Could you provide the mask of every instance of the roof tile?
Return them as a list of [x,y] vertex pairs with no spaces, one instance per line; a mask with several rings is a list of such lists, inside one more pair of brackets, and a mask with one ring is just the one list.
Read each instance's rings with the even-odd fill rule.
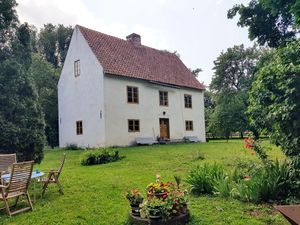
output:
[[92,51],[93,51],[103,68],[105,73],[141,79],[158,82],[179,86],[188,87],[201,90],[205,89],[204,85],[199,82],[190,71],[174,53],[155,49],[143,45],[137,46],[125,40],[115,37],[77,25],[77,26],[87,41]]

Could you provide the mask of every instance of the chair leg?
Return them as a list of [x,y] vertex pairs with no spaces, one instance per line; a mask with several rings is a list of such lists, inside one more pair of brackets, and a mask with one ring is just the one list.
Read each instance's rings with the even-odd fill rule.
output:
[[4,203],[6,211],[9,216],[11,216],[11,211],[10,211],[7,199],[3,198]]
[[61,194],[65,194],[63,193],[63,189],[59,181],[57,179],[56,184],[58,185],[59,191]]
[[29,205],[31,209],[32,210],[33,210],[33,206],[31,201],[30,196],[27,190],[26,196],[29,204]]
[[47,181],[46,181],[43,186],[42,194],[42,198],[43,197],[46,190],[48,186],[49,182]]

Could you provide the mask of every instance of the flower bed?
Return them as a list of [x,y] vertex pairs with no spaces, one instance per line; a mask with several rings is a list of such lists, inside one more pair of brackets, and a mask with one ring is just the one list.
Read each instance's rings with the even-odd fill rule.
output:
[[[131,207],[130,217],[133,224],[151,224],[156,225],[165,224],[183,224],[187,223],[189,219],[188,202],[188,194],[186,190],[180,190],[180,179],[176,179],[177,184],[170,182],[161,182],[159,175],[156,183],[152,183],[147,186],[146,190],[146,194],[147,198],[143,199],[141,192],[136,189],[127,192],[126,197],[129,200]],[[137,207],[137,202],[139,204]]]

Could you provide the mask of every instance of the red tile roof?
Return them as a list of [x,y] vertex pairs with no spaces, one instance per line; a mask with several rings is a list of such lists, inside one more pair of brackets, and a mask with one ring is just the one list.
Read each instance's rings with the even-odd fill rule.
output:
[[115,37],[77,25],[77,26],[81,32],[99,61],[103,68],[105,73],[141,79],[157,82],[203,90],[205,89],[204,85],[199,82],[190,71],[174,53],[170,53],[166,51],[158,50],[142,45],[137,46],[125,40]]

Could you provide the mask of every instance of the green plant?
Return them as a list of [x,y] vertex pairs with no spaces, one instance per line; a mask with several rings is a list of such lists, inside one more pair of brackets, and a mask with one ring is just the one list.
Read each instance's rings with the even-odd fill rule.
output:
[[152,218],[161,218],[165,219],[169,218],[172,213],[172,209],[173,207],[171,203],[169,202],[159,198],[153,197],[155,198],[151,198],[144,202],[141,206],[141,215],[145,215],[145,217]]
[[117,151],[109,151],[106,149],[96,149],[94,150],[87,150],[83,153],[81,161],[81,164],[86,166],[87,165],[105,164],[106,163],[117,161],[123,158],[124,157],[119,156],[119,152]]
[[203,166],[198,166],[190,171],[186,180],[191,186],[191,192],[198,195],[203,194],[213,194],[215,182],[221,179],[225,179],[226,175],[226,174],[223,167],[217,164],[211,165],[205,163]]
[[131,190],[126,192],[126,199],[131,203],[129,204],[133,206],[137,206],[139,205],[143,202],[143,198],[141,192],[137,189],[133,189]]
[[198,160],[204,160],[205,158],[205,156],[202,152],[198,151],[193,155],[193,160],[197,161]]
[[234,186],[234,185],[230,177],[228,176],[224,177],[226,178],[217,179],[214,186],[214,193],[222,197],[226,198],[231,197],[232,190]]
[[77,144],[73,143],[69,143],[71,144],[67,144],[65,148],[67,150],[82,150],[85,148],[79,147]]
[[241,180],[236,186],[235,197],[243,201],[248,201],[257,203],[274,201],[283,200],[291,196],[293,191],[293,187],[295,182],[293,178],[293,173],[292,168],[289,163],[285,162],[281,163],[277,160],[274,162],[270,161],[265,166],[258,169],[255,175],[251,176],[246,180]]

